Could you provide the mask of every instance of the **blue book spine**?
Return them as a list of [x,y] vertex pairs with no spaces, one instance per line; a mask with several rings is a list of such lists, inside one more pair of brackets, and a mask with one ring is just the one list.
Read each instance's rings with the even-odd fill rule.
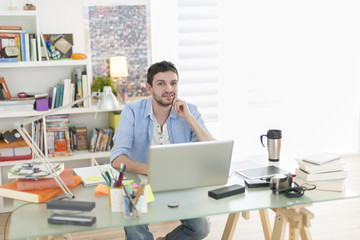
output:
[[0,63],[5,63],[14,62],[18,62],[18,58],[16,57],[12,57],[8,58],[0,58]]
[[26,61],[26,56],[25,41],[25,35],[24,33],[20,33],[20,49],[21,57],[21,61]]
[[63,101],[64,89],[64,85],[62,84],[60,84],[60,96],[59,103],[59,107],[63,106]]

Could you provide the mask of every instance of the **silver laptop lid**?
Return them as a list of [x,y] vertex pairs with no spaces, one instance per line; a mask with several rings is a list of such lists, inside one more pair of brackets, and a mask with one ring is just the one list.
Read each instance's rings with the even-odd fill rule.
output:
[[192,188],[206,186],[219,185],[226,184],[228,179],[231,161],[233,145],[234,140],[220,140],[216,141],[212,141],[188,143],[150,146],[149,153],[148,167],[149,165],[148,181],[151,187],[154,192]]

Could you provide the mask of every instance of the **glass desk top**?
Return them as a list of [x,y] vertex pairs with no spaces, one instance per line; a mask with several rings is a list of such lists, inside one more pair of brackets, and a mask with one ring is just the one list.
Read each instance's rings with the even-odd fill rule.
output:
[[[82,226],[58,225],[48,224],[47,219],[51,214],[46,208],[46,204],[30,204],[22,207],[14,212],[12,215],[9,233],[9,239],[19,239],[61,234],[110,228],[150,223],[169,221],[215,215],[272,208],[310,204],[326,201],[338,200],[359,197],[360,195],[347,188],[342,192],[308,191],[301,198],[286,198],[283,194],[276,195],[267,187],[262,188],[246,189],[245,193],[225,198],[218,200],[208,197],[208,191],[224,186],[214,186],[185,190],[154,193],[155,201],[148,204],[148,213],[140,213],[140,217],[133,219],[125,218],[123,213],[112,213],[108,203],[108,196],[94,195],[95,187],[84,187],[81,185],[71,190],[75,195],[75,199],[86,201],[95,201],[96,207],[90,212],[85,212],[79,213],[79,215],[96,216],[96,223],[90,227]],[[236,184],[244,184],[242,179],[235,173],[230,176],[227,185]],[[169,208],[167,204],[171,202],[176,202],[180,205],[176,208]],[[26,202],[18,201],[14,201],[14,209],[24,204]]]

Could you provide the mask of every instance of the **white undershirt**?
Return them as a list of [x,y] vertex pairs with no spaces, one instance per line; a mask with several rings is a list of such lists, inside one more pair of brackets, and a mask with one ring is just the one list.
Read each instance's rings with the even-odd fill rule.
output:
[[154,122],[153,134],[152,138],[151,145],[161,145],[170,144],[170,141],[167,129],[167,123],[164,124],[162,130],[160,125],[157,121],[153,114],[153,110],[151,108],[151,112],[150,117]]

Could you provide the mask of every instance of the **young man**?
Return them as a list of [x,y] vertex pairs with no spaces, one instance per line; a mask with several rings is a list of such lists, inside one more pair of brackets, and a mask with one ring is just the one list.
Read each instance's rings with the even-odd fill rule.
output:
[[[111,162],[113,167],[119,169],[122,162],[127,166],[126,171],[148,175],[148,168],[147,164],[149,147],[155,145],[181,143],[214,140],[207,130],[199,112],[195,105],[189,104],[177,97],[178,93],[178,72],[175,66],[171,62],[163,61],[154,64],[148,69],[147,76],[147,89],[151,94],[150,98],[144,99],[126,104],[121,114],[121,118],[118,127],[114,136],[114,145],[111,151]],[[198,218],[196,219],[181,220],[182,224],[164,237],[157,238],[158,240],[165,239],[169,240],[176,239],[203,239],[208,235],[210,226],[207,218]],[[147,224],[124,228],[128,240],[154,239],[149,229]]]

